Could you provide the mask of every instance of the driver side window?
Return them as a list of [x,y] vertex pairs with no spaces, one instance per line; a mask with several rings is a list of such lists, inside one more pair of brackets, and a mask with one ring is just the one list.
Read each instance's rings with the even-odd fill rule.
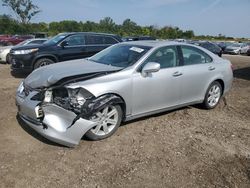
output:
[[77,46],[84,45],[85,42],[84,37],[85,36],[80,35],[75,35],[71,36],[64,40],[67,42],[67,46]]
[[177,50],[175,46],[170,46],[166,47],[163,47],[158,49],[154,52],[150,56],[145,62],[144,64],[148,63],[149,62],[156,62],[160,64],[161,69],[173,67],[177,66],[177,58],[178,60]]

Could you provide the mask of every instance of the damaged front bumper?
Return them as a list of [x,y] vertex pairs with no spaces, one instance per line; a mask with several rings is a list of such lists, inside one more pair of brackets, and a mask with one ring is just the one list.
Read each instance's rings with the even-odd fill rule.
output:
[[[31,92],[28,96],[24,97],[17,94],[16,99],[16,103],[18,107],[18,113],[21,119],[29,126],[41,135],[50,140],[59,144],[64,145],[69,147],[73,147],[78,144],[85,133],[96,125],[96,123],[82,118],[78,119],[72,126],[72,123],[75,119],[77,115],[73,112],[67,110],[54,104],[50,104],[40,105],[41,102],[37,101],[31,100],[32,97],[38,93],[36,92]],[[43,118],[39,118],[39,114],[41,111],[43,114]]]

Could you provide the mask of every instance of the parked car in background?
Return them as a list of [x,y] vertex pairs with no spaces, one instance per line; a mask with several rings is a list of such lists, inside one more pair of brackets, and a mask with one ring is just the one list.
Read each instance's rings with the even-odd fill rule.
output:
[[35,37],[31,35],[17,35],[15,36],[9,37],[1,40],[0,43],[0,45],[5,46],[11,46],[16,45],[28,39],[31,39]]
[[247,55],[250,56],[250,48],[247,52]]
[[156,40],[156,38],[155,37],[147,36],[136,36],[132,37],[126,37],[122,38],[122,41],[126,42],[130,41],[134,41],[147,40]]
[[10,51],[11,59],[11,67],[13,72],[30,72],[39,67],[59,62],[66,61],[74,59],[79,59],[89,57],[106,48],[112,45],[123,41],[121,39],[118,35],[100,33],[84,32],[76,32],[74,33],[63,33],[56,36],[50,39],[44,43],[40,45],[26,46],[15,47]]
[[11,35],[0,35],[0,43],[1,41],[2,40],[12,37]]
[[250,43],[243,43],[240,51],[241,54],[248,54],[248,52],[250,49]]
[[216,44],[211,42],[205,41],[197,41],[193,44],[195,44],[204,48],[212,52],[220,57],[222,56],[222,52],[223,52],[221,48]]
[[232,54],[236,55],[239,54],[237,55],[241,54],[242,48],[244,48],[245,44],[241,43],[233,43],[233,44],[226,47],[224,53],[227,54]]
[[104,139],[112,135],[118,128],[122,122],[174,109],[193,104],[202,103],[206,109],[212,109],[216,107],[222,96],[228,92],[231,86],[233,78],[232,67],[230,61],[221,58],[209,51],[201,47],[177,42],[140,41],[116,44],[87,59],[76,60],[42,67],[31,73],[19,86],[16,95],[16,101],[19,116],[26,124],[45,137],[57,143],[72,147],[78,143],[84,135],[91,140],[97,140]]
[[[5,47],[0,47],[0,62],[6,63],[10,63],[11,59],[10,61],[10,50],[15,46],[3,46]],[[41,44],[45,42],[46,41],[48,40],[43,38],[41,39],[37,38],[35,39],[28,39],[16,45],[15,47],[17,47],[29,45]]]
[[34,35],[35,38],[48,38],[48,33],[46,32],[36,32],[31,34]]

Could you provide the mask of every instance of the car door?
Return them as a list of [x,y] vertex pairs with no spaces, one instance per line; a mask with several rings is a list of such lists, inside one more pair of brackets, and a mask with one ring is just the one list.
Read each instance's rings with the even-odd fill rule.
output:
[[133,115],[137,115],[170,107],[175,106],[179,104],[180,94],[180,85],[181,83],[179,77],[181,76],[179,73],[179,68],[178,64],[179,60],[178,56],[178,52],[175,46],[166,46],[168,47],[163,47],[156,50],[150,55],[142,65],[142,69],[147,63],[151,62],[155,62],[159,63],[161,67],[158,72],[151,73],[144,77],[140,70],[133,74],[133,91],[132,89],[133,95],[133,107],[132,111]]
[[185,104],[190,103],[204,99],[206,88],[209,83],[207,82],[209,82],[216,71],[216,68],[211,57],[207,54],[201,50],[195,47],[182,45],[181,48],[180,46],[183,56],[183,66],[180,67],[180,72],[182,75],[180,79],[181,81],[181,87],[180,91],[181,95],[181,104]]
[[58,47],[59,53],[58,52],[60,60],[61,61],[65,61],[74,59],[78,59],[83,58],[86,56],[86,52],[85,39],[83,34],[79,34],[75,35],[72,35],[68,37],[64,40],[62,41]]

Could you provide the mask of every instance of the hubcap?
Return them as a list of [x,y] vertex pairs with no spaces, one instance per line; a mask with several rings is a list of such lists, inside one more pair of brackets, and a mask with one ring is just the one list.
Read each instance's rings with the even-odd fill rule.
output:
[[219,86],[217,85],[215,85],[211,87],[209,91],[208,98],[208,104],[212,107],[216,105],[219,101],[221,95],[221,91]]
[[41,62],[40,67],[45,66],[50,64],[50,63],[46,61],[42,61],[44,62]]
[[101,136],[109,134],[115,127],[118,122],[118,113],[117,109],[113,106],[109,106],[96,113],[91,119],[91,121],[97,122],[97,126],[91,129],[91,132],[99,136]]

